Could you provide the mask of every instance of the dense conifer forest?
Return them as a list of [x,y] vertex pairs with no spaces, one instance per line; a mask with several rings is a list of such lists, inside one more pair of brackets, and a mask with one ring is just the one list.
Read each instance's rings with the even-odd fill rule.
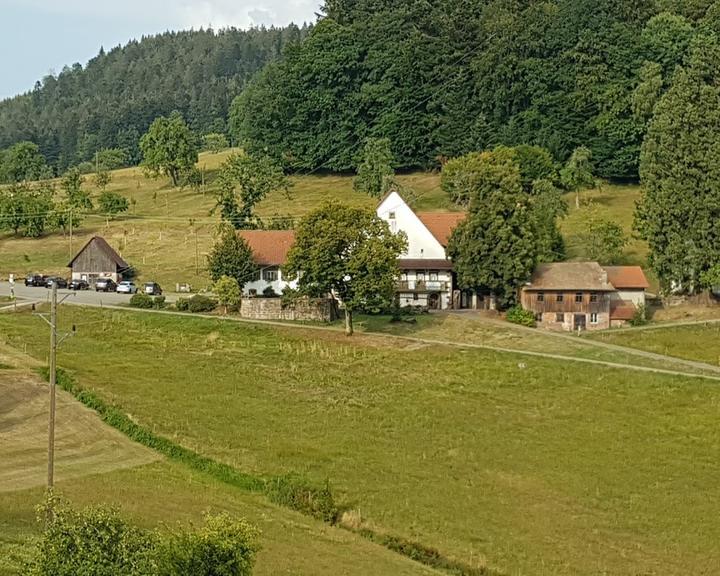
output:
[[445,159],[499,145],[533,144],[547,148],[557,161],[565,161],[579,145],[590,148],[595,174],[606,178],[638,180],[641,147],[656,104],[670,86],[676,67],[684,65],[698,36],[706,37],[720,28],[720,3],[702,0],[327,0],[319,21],[313,27],[240,31],[235,30],[168,33],[143,39],[98,55],[84,67],[77,65],[40,81],[32,92],[0,103],[0,150],[25,139],[35,142],[56,172],[88,159],[103,148],[126,148],[133,163],[139,161],[138,140],[154,119],[178,109],[196,133],[223,132],[249,149],[261,149],[282,160],[287,168],[301,171],[323,169],[343,171],[353,169],[368,137],[389,138],[398,169],[438,167]]

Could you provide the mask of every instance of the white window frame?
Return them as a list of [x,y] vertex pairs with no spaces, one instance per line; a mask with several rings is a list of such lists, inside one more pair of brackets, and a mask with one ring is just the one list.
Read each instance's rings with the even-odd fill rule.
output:
[[593,313],[590,314],[590,324],[598,324],[599,322],[598,313],[593,312]]

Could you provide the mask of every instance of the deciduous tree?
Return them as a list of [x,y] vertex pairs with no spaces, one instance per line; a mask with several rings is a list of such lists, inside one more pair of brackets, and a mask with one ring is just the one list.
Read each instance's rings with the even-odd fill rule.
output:
[[560,178],[563,185],[569,191],[575,192],[576,196],[576,208],[580,209],[580,190],[587,189],[593,187],[595,183],[591,161],[592,153],[589,148],[582,146],[575,149],[567,163],[560,172]]
[[174,112],[168,117],[161,117],[156,119],[142,138],[140,144],[143,156],[142,165],[153,178],[163,175],[171,177],[173,186],[178,187],[180,180],[180,176],[183,171],[195,165],[198,159],[198,151],[196,139],[180,113]]
[[234,228],[230,226],[224,226],[218,239],[207,258],[208,270],[211,278],[215,283],[225,276],[234,279],[241,289],[256,276],[259,267],[255,264],[253,252],[250,247],[244,239],[240,237]]
[[221,276],[213,285],[213,291],[217,297],[219,304],[224,307],[225,314],[227,314],[229,306],[236,306],[240,302],[242,294],[240,286],[238,282],[235,278],[227,276]]
[[386,138],[371,138],[366,141],[353,184],[355,190],[377,198],[383,196],[392,185],[394,173],[393,166],[393,157],[390,140]]
[[222,166],[217,180],[216,209],[219,209],[222,219],[237,229],[258,228],[259,221],[253,212],[256,204],[262,200],[272,191],[281,190],[288,194],[290,184],[281,167],[267,155],[259,155],[242,152],[238,154],[233,154]]
[[386,223],[370,210],[349,207],[338,203],[329,203],[311,213],[302,220],[297,230],[295,244],[291,249],[283,273],[290,277],[299,276],[298,290],[309,296],[323,296],[331,294],[339,298],[345,309],[345,328],[347,336],[353,334],[353,314],[358,309],[377,310],[387,307],[393,299],[399,274],[397,259],[406,248],[407,242],[404,234],[393,234]]

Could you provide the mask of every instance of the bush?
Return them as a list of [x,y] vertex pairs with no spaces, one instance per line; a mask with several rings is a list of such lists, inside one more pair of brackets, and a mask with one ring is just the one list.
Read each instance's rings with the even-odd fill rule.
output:
[[196,295],[188,300],[188,304],[187,309],[189,312],[196,313],[209,312],[214,310],[217,305],[216,301],[206,296],[202,295]]
[[272,286],[267,286],[263,291],[263,297],[268,298],[274,298],[278,296]]
[[35,557],[23,573],[35,576],[74,576],[81,574],[88,576],[101,576],[109,574],[121,574],[129,576],[142,576],[157,574],[153,562],[155,540],[152,535],[125,522],[114,509],[102,508],[91,508],[81,511],[72,510],[66,502],[51,496],[39,510],[38,519],[41,523],[49,518],[35,551]]
[[156,309],[161,310],[165,308],[166,306],[166,297],[161,295],[159,296],[154,297],[153,302],[153,308]]
[[527,327],[535,327],[536,325],[535,315],[530,310],[526,310],[519,306],[515,306],[507,311],[506,316],[507,321]]
[[175,303],[175,309],[178,311],[188,311],[189,305],[189,300],[186,298],[179,298]]
[[328,523],[335,524],[341,515],[341,511],[335,501],[328,482],[323,488],[313,487],[301,478],[293,475],[289,475],[275,478],[267,482],[265,491],[270,500],[277,504],[282,505]]
[[131,307],[143,309],[152,309],[154,306],[153,298],[145,293],[137,292],[130,299],[129,303]]
[[648,322],[647,308],[645,304],[640,304],[637,308],[631,320],[629,321],[630,325],[635,327],[640,326],[646,325]]
[[127,523],[116,510],[100,507],[77,511],[72,509],[62,500],[51,496],[40,510],[39,521],[46,523],[44,532],[37,546],[34,557],[23,573],[35,576],[105,576],[109,575],[140,576],[250,576],[259,546],[259,531],[244,520],[235,520],[226,515],[206,517],[204,526],[196,530],[179,529],[167,535],[138,528]]
[[171,534],[162,547],[159,560],[159,575],[164,576],[249,576],[252,572],[256,554],[259,549],[259,531],[244,520],[234,520],[226,515],[206,517],[205,527],[193,532],[181,531]]

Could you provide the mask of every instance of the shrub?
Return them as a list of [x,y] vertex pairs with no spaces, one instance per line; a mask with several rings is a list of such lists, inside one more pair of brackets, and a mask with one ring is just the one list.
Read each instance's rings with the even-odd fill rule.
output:
[[140,292],[136,292],[131,298],[129,303],[131,307],[145,309],[151,309],[154,307],[154,303],[152,297],[146,294]]
[[37,546],[34,557],[23,573],[35,576],[103,576],[119,574],[126,576],[250,576],[259,547],[259,531],[244,520],[237,520],[225,515],[206,517],[204,526],[196,530],[179,529],[167,535],[138,528],[127,523],[116,510],[100,507],[77,511],[70,508],[63,500],[50,496],[44,506],[40,508],[39,521],[46,522],[44,532]]
[[156,574],[153,559],[155,542],[152,535],[125,522],[114,509],[102,508],[91,508],[81,511],[72,510],[66,502],[51,496],[39,510],[38,521],[48,520],[43,533],[36,547],[34,558],[23,573],[35,576],[74,576],[81,574],[88,576],[102,576],[108,574],[121,574],[129,576],[143,576]]
[[188,304],[188,311],[193,313],[197,313],[208,312],[213,311],[217,305],[216,301],[206,296],[202,295],[196,295],[189,299]]
[[153,302],[153,308],[160,310],[164,309],[166,306],[166,297],[161,295],[159,296],[154,297]]
[[282,505],[328,523],[335,524],[339,518],[342,512],[336,503],[329,484],[327,481],[323,488],[313,487],[301,478],[294,475],[288,475],[274,478],[267,482],[265,490],[267,495],[272,502]]
[[175,309],[178,311],[188,311],[189,305],[189,300],[186,298],[180,298],[176,301],[175,305]]
[[642,326],[647,324],[648,322],[647,308],[645,304],[640,304],[637,308],[632,318],[629,322],[631,326]]
[[224,514],[219,516],[207,516],[204,527],[194,532],[182,531],[171,534],[163,545],[159,557],[159,575],[164,576],[249,576],[252,572],[256,554],[259,549],[259,531],[244,520],[235,520]]
[[507,311],[506,318],[509,322],[528,327],[536,327],[536,322],[534,314],[530,311],[526,310],[519,306],[515,306]]
[[263,297],[268,298],[274,298],[278,296],[273,287],[271,286],[267,286],[263,291]]

